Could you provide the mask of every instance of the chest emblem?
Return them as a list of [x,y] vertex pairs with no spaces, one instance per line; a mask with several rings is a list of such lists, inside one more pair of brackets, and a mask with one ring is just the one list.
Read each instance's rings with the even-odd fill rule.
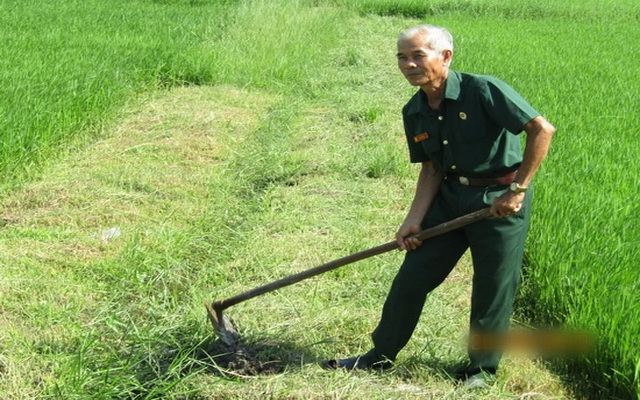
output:
[[413,138],[415,143],[418,143],[428,138],[429,138],[429,134],[425,132],[418,135]]
[[467,114],[463,112],[460,112],[459,114],[459,118],[463,120],[466,120],[467,118]]

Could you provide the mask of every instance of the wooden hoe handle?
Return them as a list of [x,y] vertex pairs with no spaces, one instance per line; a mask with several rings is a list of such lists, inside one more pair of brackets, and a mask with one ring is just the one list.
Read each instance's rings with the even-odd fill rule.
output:
[[[213,306],[214,310],[220,313],[227,308],[244,301],[255,297],[293,284],[306,279],[343,266],[358,261],[399,248],[396,240],[340,258],[318,266],[283,278],[278,280],[246,291],[229,298],[214,302]],[[488,218],[490,208],[486,208],[473,212],[424,230],[413,236],[422,241],[427,239],[459,228],[478,221]]]

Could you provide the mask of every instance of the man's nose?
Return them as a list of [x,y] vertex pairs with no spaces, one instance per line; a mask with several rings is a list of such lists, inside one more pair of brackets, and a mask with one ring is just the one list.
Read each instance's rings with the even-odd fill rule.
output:
[[414,60],[412,59],[406,59],[403,64],[403,68],[412,68],[416,67],[416,64]]

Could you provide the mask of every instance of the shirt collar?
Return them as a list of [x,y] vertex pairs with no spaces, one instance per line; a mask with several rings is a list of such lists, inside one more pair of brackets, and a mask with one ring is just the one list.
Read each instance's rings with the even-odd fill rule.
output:
[[445,89],[444,98],[452,100],[458,100],[460,96],[461,86],[461,77],[460,73],[456,71],[450,70],[445,84]]
[[[461,76],[459,72],[450,69],[445,84],[444,98],[451,100],[458,100],[460,96],[461,86]],[[427,99],[425,93],[420,89],[414,97],[416,99],[410,103],[407,110],[408,114],[418,113],[422,110],[428,110]]]

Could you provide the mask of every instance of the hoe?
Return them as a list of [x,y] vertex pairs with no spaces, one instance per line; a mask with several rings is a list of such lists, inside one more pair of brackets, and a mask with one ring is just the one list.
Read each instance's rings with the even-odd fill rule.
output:
[[[235,346],[239,338],[238,331],[229,318],[222,314],[224,310],[239,303],[269,292],[285,287],[306,279],[343,266],[358,261],[391,251],[399,247],[395,240],[387,243],[340,258],[318,266],[283,278],[278,280],[246,291],[229,298],[216,301],[211,304],[205,302],[208,315],[215,331],[223,343],[229,346]],[[489,208],[485,208],[424,230],[413,236],[421,241],[490,217]]]

